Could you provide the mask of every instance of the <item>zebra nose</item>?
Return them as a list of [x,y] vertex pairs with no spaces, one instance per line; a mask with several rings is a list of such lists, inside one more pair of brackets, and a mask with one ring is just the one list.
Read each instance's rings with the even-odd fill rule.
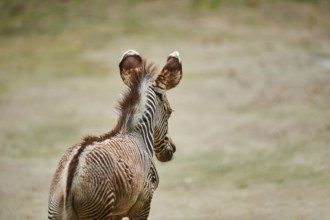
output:
[[174,152],[171,147],[167,147],[165,153],[165,157],[167,161],[171,160],[173,156]]

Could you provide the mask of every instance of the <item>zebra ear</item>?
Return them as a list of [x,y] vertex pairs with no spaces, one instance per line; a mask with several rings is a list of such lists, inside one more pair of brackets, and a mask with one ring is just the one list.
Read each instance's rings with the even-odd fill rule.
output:
[[168,90],[177,86],[180,81],[182,77],[182,66],[178,51],[174,51],[168,56],[167,61],[167,62],[161,71],[161,72],[155,81],[155,86],[164,89]]
[[143,61],[141,57],[137,51],[133,50],[129,50],[125,52],[124,52],[120,62],[119,64],[120,74],[123,81],[127,86],[130,86],[131,84],[131,76],[139,71],[143,64]]

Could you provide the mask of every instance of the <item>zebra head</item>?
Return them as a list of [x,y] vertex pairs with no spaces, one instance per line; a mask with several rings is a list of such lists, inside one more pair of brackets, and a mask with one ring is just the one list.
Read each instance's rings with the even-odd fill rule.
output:
[[[178,85],[182,77],[182,66],[178,51],[175,51],[168,56],[166,64],[159,73],[155,72],[154,69],[150,70],[146,70],[147,69],[145,62],[136,51],[130,50],[125,52],[119,65],[121,76],[125,84],[131,88],[131,91],[136,86],[132,85],[141,79],[139,78],[148,78],[147,83],[140,83],[139,87],[143,87],[147,84],[147,100],[152,102],[147,105],[152,106],[149,110],[148,114],[153,116],[153,149],[158,160],[162,162],[166,162],[171,160],[176,149],[175,145],[168,134],[168,121],[172,112],[172,110],[166,96],[166,92]],[[146,117],[146,120],[151,120],[150,117]],[[140,73],[143,76],[139,76]],[[141,93],[140,89],[139,93]]]
[[168,131],[168,121],[173,111],[170,105],[166,96],[166,91],[171,89],[178,85],[182,77],[182,66],[178,52],[176,50],[167,57],[167,62],[156,79],[152,85],[153,89],[157,96],[158,102],[158,106],[156,112],[155,124],[154,143],[154,150],[156,154],[157,159],[162,162],[166,162],[171,160],[176,150],[176,147],[172,140],[169,136]]

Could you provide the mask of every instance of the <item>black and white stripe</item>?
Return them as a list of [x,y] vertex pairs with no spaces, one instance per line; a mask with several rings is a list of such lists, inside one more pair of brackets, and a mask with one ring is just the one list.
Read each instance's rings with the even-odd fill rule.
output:
[[159,183],[159,179],[153,157],[155,153],[159,161],[169,161],[175,151],[175,147],[168,137],[168,120],[172,111],[165,95],[165,91],[159,93],[153,86],[154,79],[150,73],[142,73],[135,79],[143,81],[136,83],[137,87],[130,88],[127,98],[121,102],[122,112],[122,117],[114,131],[99,137],[86,138],[83,142],[68,149],[63,156],[54,175],[49,196],[48,219],[57,220],[100,220],[104,219],[119,220],[126,216],[133,220],[146,220],[149,214],[152,197]]

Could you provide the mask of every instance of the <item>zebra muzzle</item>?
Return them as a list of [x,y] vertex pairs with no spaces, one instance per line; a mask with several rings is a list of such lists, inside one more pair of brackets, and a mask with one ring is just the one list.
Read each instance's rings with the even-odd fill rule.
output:
[[157,157],[159,161],[163,162],[167,162],[171,160],[173,157],[175,150],[176,152],[176,147],[172,140],[169,137],[168,139],[168,143],[167,141],[166,145],[162,151],[158,154],[156,154]]

